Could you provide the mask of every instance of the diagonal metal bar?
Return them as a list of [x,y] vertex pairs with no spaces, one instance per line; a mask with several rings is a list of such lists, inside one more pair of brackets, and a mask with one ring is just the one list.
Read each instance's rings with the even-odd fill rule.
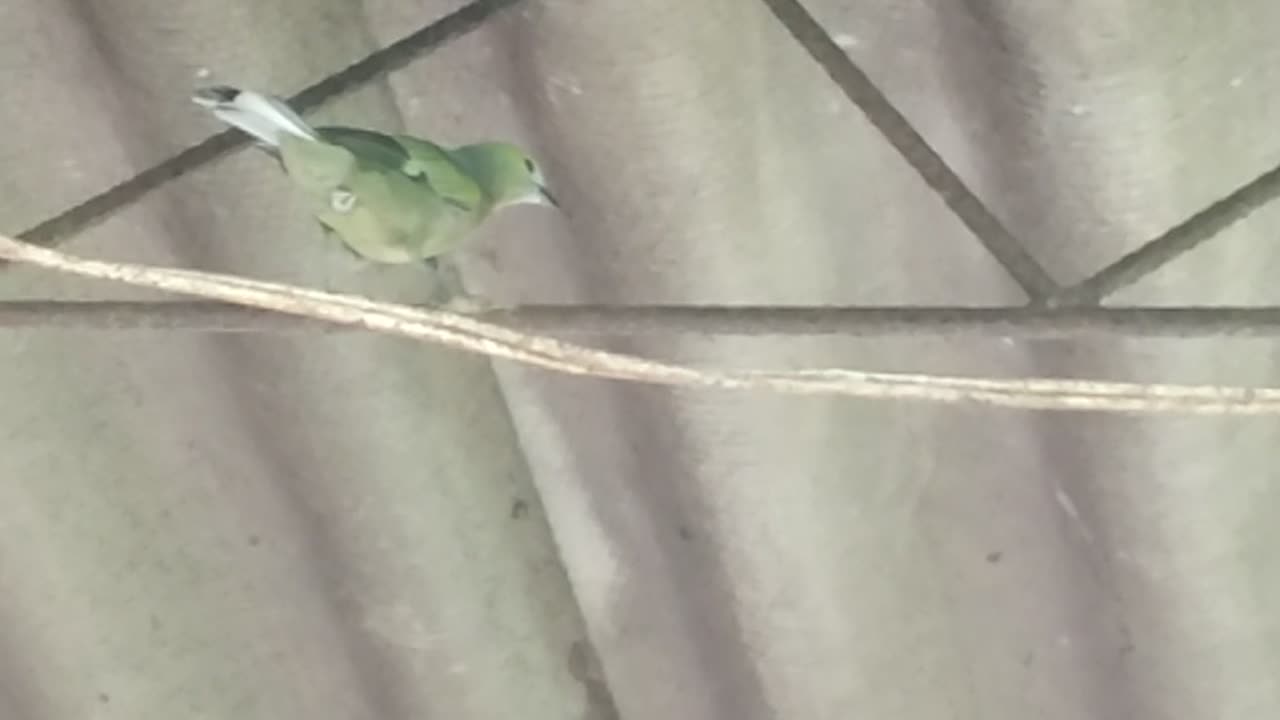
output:
[[[43,246],[54,246],[95,225],[116,212],[136,202],[155,189],[248,143],[248,137],[236,130],[228,130],[208,138],[116,185],[18,234],[19,239]],[[477,0],[298,92],[290,101],[300,112],[304,112],[381,76],[399,69],[448,42],[473,30],[500,11],[517,4],[523,0]],[[9,264],[0,260],[0,267]]]
[[[19,234],[17,238],[36,244],[49,247],[56,246],[106,219],[116,212],[135,203],[152,191],[192,170],[208,163],[247,143],[248,137],[239,131],[228,130],[208,138],[110,188],[42,222]],[[0,268],[8,266],[10,261],[0,260]]]
[[1022,288],[1034,305],[1057,293],[1059,287],[1040,264],[968,187],[813,17],[797,0],[762,0],[777,18],[846,95],[969,229]]
[[1215,237],[1224,230],[1280,197],[1280,167],[1276,167],[1243,186],[1089,277],[1049,298],[1049,304],[1057,306],[1097,305],[1108,296],[1133,285],[1154,273],[1179,257]]
[[[477,317],[523,331],[563,335],[656,336],[701,335],[752,337],[791,336],[828,336],[861,337],[918,336],[1036,339],[1083,338],[1175,338],[1280,337],[1280,307],[1046,308],[1024,307],[854,307],[690,306],[566,306],[543,305],[485,312]],[[0,301],[0,330],[177,331],[203,333],[351,333],[354,329],[248,307],[205,301],[38,301]]]

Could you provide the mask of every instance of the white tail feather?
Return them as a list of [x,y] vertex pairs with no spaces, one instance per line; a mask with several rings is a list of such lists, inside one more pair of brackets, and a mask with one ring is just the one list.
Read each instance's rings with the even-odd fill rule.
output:
[[193,97],[194,102],[211,110],[215,117],[242,130],[270,147],[278,147],[282,132],[308,139],[318,139],[317,133],[281,99],[247,90],[240,90],[226,86],[201,89]]

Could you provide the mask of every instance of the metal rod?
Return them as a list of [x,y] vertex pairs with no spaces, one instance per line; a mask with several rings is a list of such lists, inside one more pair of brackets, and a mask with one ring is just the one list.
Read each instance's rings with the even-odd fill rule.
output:
[[797,0],[763,0],[777,18],[840,88],[957,216],[1022,288],[1034,305],[1057,293],[1059,286],[1026,248],[981,201],[854,62]]
[[1049,303],[1055,305],[1097,305],[1107,297],[1144,279],[1178,258],[1216,236],[1227,228],[1280,197],[1280,166],[1265,173],[1089,277],[1051,297]]
[[[690,335],[757,337],[778,336],[835,336],[858,337],[923,336],[1035,339],[1098,337],[1156,337],[1177,338],[1280,337],[1280,307],[1048,308],[1010,307],[777,307],[755,306],[583,306],[539,305],[485,312],[477,317],[525,331],[562,335],[663,336]],[[229,304],[201,301],[144,302],[126,301],[35,301],[0,302],[0,330],[64,329],[110,331],[179,331],[209,333],[324,333],[357,331],[324,323]]]

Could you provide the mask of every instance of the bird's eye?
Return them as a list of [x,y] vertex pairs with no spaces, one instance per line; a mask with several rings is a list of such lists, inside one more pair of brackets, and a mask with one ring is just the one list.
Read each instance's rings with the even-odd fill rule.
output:
[[524,163],[527,171],[531,174],[537,174],[537,169],[534,163],[531,159],[525,158]]

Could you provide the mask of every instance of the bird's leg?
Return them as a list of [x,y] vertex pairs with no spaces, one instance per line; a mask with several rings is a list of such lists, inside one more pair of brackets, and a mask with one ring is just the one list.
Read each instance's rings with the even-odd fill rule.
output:
[[350,257],[361,262],[367,262],[367,260],[348,244],[331,228],[323,223],[318,222],[317,225],[322,231],[326,243],[336,242],[346,253]]
[[[317,225],[321,231],[324,241],[327,245],[331,243],[335,243],[341,247],[343,252],[350,258],[362,264],[368,261],[358,254],[351,246],[347,245],[333,229],[321,222],[317,222]],[[334,285],[334,280],[331,273],[326,272],[323,283],[323,289],[328,292],[341,292],[342,288]]]
[[465,289],[458,266],[451,258],[442,258],[438,256],[423,260],[432,269],[437,281],[434,302],[443,309],[464,314],[478,314],[497,308],[493,302],[482,296],[470,293]]
[[341,247],[345,250],[349,257],[362,263],[367,263],[368,259],[363,256],[355,250],[345,243],[340,243]]

